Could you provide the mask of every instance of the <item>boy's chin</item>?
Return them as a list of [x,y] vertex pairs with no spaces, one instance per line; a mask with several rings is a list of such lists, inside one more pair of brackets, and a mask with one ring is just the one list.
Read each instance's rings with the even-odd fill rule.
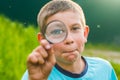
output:
[[67,60],[71,62],[74,62],[76,59],[76,55],[72,55],[72,54],[68,56],[67,55]]
[[72,64],[77,61],[78,57],[79,56],[74,55],[70,55],[65,58],[65,59],[68,64]]

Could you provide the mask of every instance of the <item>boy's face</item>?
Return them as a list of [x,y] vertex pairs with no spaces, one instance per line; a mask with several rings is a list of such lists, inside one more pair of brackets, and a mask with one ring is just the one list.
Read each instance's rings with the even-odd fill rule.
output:
[[64,22],[65,26],[66,25],[68,32],[67,38],[62,42],[54,44],[53,45],[54,53],[56,57],[57,62],[60,63],[66,63],[70,64],[74,62],[80,57],[81,57],[80,53],[84,50],[84,45],[87,40],[87,36],[89,31],[89,28],[87,26],[83,26],[83,24],[81,22],[81,17],[78,13],[71,11],[67,11],[63,12],[59,12],[48,18],[47,23],[49,23],[51,21],[55,20],[59,20],[63,22]]

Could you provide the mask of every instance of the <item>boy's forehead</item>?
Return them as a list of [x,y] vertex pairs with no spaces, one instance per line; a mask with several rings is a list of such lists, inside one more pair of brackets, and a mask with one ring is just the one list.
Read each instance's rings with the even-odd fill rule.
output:
[[[68,10],[63,12],[58,12],[55,14],[50,16],[46,21],[46,23],[48,23],[54,20],[68,21],[72,22],[79,21],[80,23],[82,19],[82,15],[80,15],[80,13],[78,11]],[[73,21],[71,21],[71,20],[72,20]]]

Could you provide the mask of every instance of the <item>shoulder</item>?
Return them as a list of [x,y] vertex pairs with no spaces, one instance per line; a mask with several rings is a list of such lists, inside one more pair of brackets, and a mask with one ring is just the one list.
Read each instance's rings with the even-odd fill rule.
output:
[[26,71],[22,77],[22,79],[20,80],[28,80],[28,70],[26,70]]
[[102,58],[96,57],[84,57],[87,62],[90,62],[97,63],[95,62],[99,63],[110,64],[110,62]]
[[88,66],[93,66],[104,67],[102,68],[106,67],[109,68],[107,67],[111,68],[112,68],[112,67],[109,61],[106,60],[102,58],[96,57],[84,57],[86,61],[88,64]]
[[[91,77],[91,76],[97,79],[98,80],[102,80],[103,77],[105,80],[117,80],[117,78],[113,68],[109,61],[106,60],[102,58],[96,57],[84,57],[86,61],[86,62],[88,65],[88,70],[86,75]],[[98,75],[99,74],[101,75]]]

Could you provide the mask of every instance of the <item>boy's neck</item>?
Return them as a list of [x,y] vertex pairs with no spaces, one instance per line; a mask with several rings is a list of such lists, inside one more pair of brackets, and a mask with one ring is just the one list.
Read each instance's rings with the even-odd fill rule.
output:
[[80,57],[76,60],[77,61],[72,64],[65,64],[57,62],[58,65],[63,69],[70,72],[74,73],[79,74],[83,71],[85,67],[85,63],[82,57]]

